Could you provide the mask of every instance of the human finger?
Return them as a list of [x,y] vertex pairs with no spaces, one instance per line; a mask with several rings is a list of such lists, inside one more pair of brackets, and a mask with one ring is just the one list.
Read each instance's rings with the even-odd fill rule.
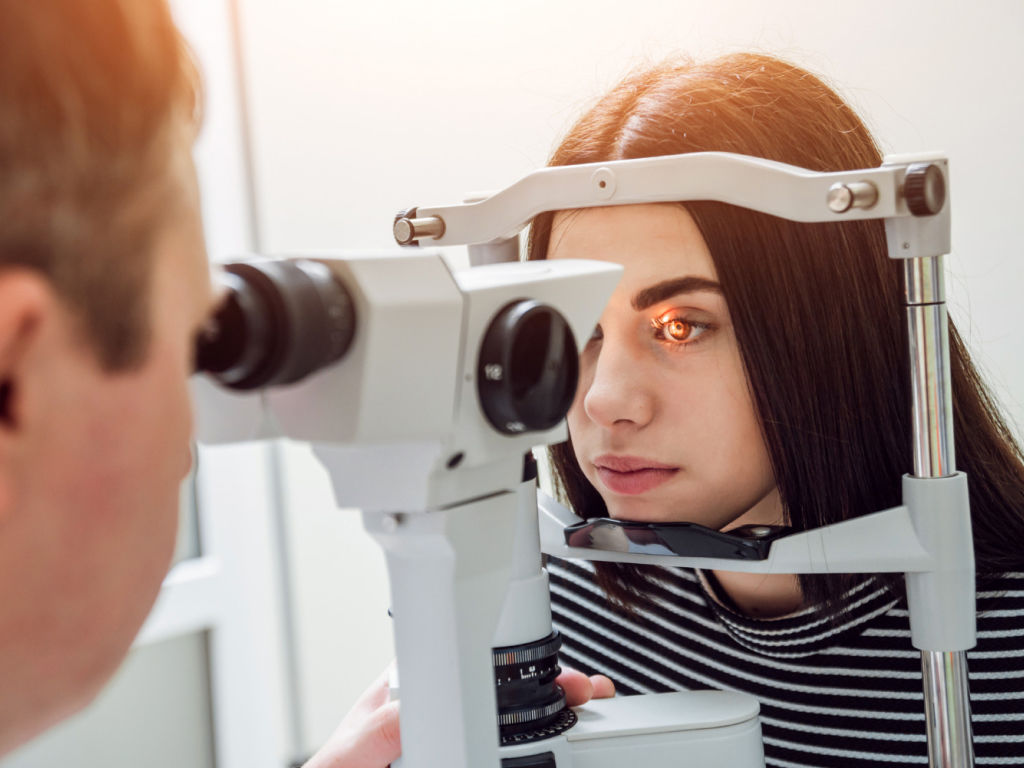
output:
[[399,720],[399,701],[386,702],[359,722],[347,718],[327,742],[307,764],[304,768],[386,768],[401,755]]
[[343,722],[358,721],[365,718],[385,704],[388,700],[391,665],[365,689],[344,718]]
[[564,667],[556,679],[556,683],[562,687],[565,693],[567,704],[571,706],[579,706],[593,698],[593,683],[587,675],[574,669]]
[[615,687],[613,681],[605,675],[593,675],[589,678],[592,685],[592,697],[596,699],[603,698],[610,698],[615,696]]

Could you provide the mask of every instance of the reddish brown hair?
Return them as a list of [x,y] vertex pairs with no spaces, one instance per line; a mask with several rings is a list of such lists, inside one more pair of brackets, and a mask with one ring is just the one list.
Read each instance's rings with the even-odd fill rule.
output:
[[171,168],[176,152],[187,152],[197,113],[198,77],[164,0],[47,0],[43,2],[0,0],[0,26],[4,35],[0,61],[0,268],[25,267],[42,272],[81,319],[86,335],[106,368],[118,368],[140,361],[147,336],[147,291],[153,237],[181,193]]
[[[912,470],[910,406],[900,265],[888,259],[881,221],[799,224],[716,202],[686,203],[707,242],[730,313],[788,522],[797,529],[809,529],[899,504],[901,475]],[[822,172],[879,166],[882,158],[872,138],[853,110],[817,77],[793,65],[762,55],[738,54],[703,63],[670,62],[636,73],[619,83],[577,122],[554,153],[549,165],[566,165],[701,151],[725,151],[767,158]],[[1024,469],[1019,450],[985,390],[955,330],[950,326],[958,465],[969,474],[978,568],[981,573],[1017,568],[1024,560],[1018,543],[1024,539]],[[604,502],[580,471],[569,443],[551,448],[556,481],[567,502],[584,517],[605,516]],[[600,564],[599,578],[612,595],[625,602],[644,588],[643,568]],[[852,583],[852,576],[801,576],[801,587],[809,601],[834,600]],[[545,258],[554,214],[545,213],[534,220],[530,241],[530,259]]]

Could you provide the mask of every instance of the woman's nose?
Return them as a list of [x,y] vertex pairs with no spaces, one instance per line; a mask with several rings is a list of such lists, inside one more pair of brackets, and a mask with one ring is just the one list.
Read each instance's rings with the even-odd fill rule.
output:
[[581,385],[585,387],[583,394],[583,410],[593,422],[605,428],[644,427],[653,418],[655,407],[655,394],[652,389],[651,380],[640,357],[632,354],[626,349],[610,344],[606,340],[590,370],[582,370]]

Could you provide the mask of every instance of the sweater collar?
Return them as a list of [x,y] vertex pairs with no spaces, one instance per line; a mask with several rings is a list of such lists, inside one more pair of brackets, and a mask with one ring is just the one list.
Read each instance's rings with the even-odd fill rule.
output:
[[748,649],[765,655],[783,658],[808,656],[834,646],[860,633],[872,619],[894,607],[900,600],[879,581],[869,575],[846,592],[836,602],[810,606],[780,617],[767,619],[750,618],[731,607],[731,603],[710,571],[698,571],[699,580],[705,600],[723,627],[736,642]]

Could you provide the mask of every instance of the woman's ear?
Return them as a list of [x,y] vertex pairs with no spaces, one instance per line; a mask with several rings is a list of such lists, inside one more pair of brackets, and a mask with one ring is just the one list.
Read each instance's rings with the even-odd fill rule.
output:
[[23,440],[23,388],[31,350],[39,337],[38,331],[48,314],[55,310],[54,292],[48,281],[36,272],[22,268],[0,268],[0,522],[6,517],[14,504],[14,488],[19,441]]

